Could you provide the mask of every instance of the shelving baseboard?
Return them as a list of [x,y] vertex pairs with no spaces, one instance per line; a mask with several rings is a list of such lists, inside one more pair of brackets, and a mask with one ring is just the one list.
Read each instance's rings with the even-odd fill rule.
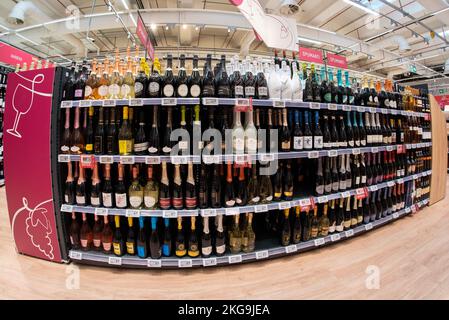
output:
[[79,250],[69,250],[69,257],[75,262],[100,265],[105,266],[139,268],[180,268],[203,267],[226,265],[232,265],[268,259],[290,255],[322,247],[348,239],[370,231],[392,222],[413,212],[428,204],[429,200],[426,199],[386,217],[385,217],[370,223],[359,226],[349,230],[304,242],[283,247],[276,247],[263,250],[258,250],[250,253],[234,254],[229,253],[221,257],[199,258],[180,258],[164,257],[157,260],[126,255],[121,257],[94,252],[87,252]]

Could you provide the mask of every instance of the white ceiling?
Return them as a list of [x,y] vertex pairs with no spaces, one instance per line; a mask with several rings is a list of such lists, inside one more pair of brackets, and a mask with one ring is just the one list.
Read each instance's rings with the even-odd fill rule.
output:
[[[301,9],[293,17],[300,23],[336,32],[336,36],[376,46],[376,43],[388,51],[379,51],[369,59],[366,51],[359,45],[349,48],[340,48],[330,45],[326,42],[318,47],[347,55],[351,69],[364,70],[373,70],[382,75],[403,72],[405,67],[397,62],[398,57],[416,59],[416,64],[430,66],[442,65],[449,57],[449,50],[442,51],[449,44],[437,37],[431,39],[428,27],[437,33],[444,35],[445,21],[449,21],[449,11],[433,16],[431,14],[449,7],[445,0],[362,0],[362,4],[367,5],[380,12],[378,18],[341,0],[297,0]],[[20,29],[53,20],[67,17],[66,9],[74,6],[79,9],[81,16],[90,14],[94,3],[93,13],[104,13],[108,12],[105,0],[31,0],[42,13],[34,9],[26,16],[25,23],[19,26],[9,24],[6,19],[18,0],[1,0],[0,5],[0,24],[6,28],[0,28],[0,40],[11,43],[42,57],[49,57],[55,61],[64,62],[60,55],[73,59],[84,56],[84,45],[82,41],[86,36],[86,32],[60,29],[60,24],[47,25],[20,31]],[[162,52],[192,51],[217,52],[238,52],[251,31],[243,29],[234,29],[231,23],[229,33],[226,27],[228,16],[224,15],[215,25],[209,25],[196,31],[194,25],[190,25],[184,30],[180,24],[171,25],[167,31],[164,24],[158,25],[152,32],[156,48]],[[112,16],[107,16],[107,25],[99,23],[100,17],[92,18],[92,27],[89,36],[93,38],[102,55],[108,54],[118,47],[123,51],[131,43],[123,26]],[[203,10],[215,10],[238,13],[238,9],[227,0],[126,0],[130,10],[177,8]],[[399,51],[397,45],[384,46],[384,40],[394,35],[404,36],[413,50],[404,53]],[[123,20],[131,32],[135,37],[135,28],[121,0],[114,0],[113,4],[117,11],[123,11]],[[272,54],[272,50],[259,41],[253,41],[250,47],[250,52],[256,54]],[[282,0],[260,0],[261,5],[269,12],[276,12]],[[387,3],[400,8],[412,16],[405,16]],[[151,13],[145,22],[150,27]],[[400,24],[396,26],[391,24],[392,19]],[[95,51],[90,51],[89,55],[96,55]],[[205,20],[209,11],[204,11]],[[353,50],[363,52],[356,55]],[[18,37],[17,33],[27,38]],[[420,67],[422,73],[427,71]],[[418,34],[417,39],[412,33]],[[428,45],[424,39],[429,39]],[[417,22],[424,23],[425,27]],[[180,14],[179,23],[182,19]]]

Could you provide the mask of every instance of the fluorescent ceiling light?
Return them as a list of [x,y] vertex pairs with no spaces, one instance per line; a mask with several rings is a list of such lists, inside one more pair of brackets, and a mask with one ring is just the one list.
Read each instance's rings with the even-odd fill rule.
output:
[[10,34],[10,32],[2,32],[4,33],[0,33],[0,37]]
[[379,16],[379,13],[369,8],[364,6],[357,2],[355,2],[351,0],[343,0],[344,2],[360,9],[366,12],[374,15]]
[[68,21],[76,19],[76,17],[72,16],[70,17],[59,19],[53,20],[46,22],[43,23],[44,26],[57,23],[62,22]]
[[376,35],[364,40],[365,41],[370,41],[378,37],[380,37],[392,32],[393,30],[394,29],[389,29],[391,30],[388,30],[380,34]]
[[129,13],[129,17],[130,17],[135,27],[137,27],[137,24],[135,19],[131,13]]
[[[115,15],[115,13],[111,12],[103,12],[105,13],[100,13],[84,15],[85,18],[97,17],[102,16]],[[117,12],[118,14],[122,14],[124,12]]]
[[317,27],[304,24],[297,24],[303,27],[319,31],[328,33],[332,34],[336,34],[336,32],[324,29]]
[[0,24],[0,27],[8,31],[11,30],[9,28]]
[[440,14],[449,10],[449,6],[448,8],[443,9],[436,12],[431,15],[434,16]]
[[427,56],[416,59],[413,61],[419,61],[433,58],[441,56],[440,54],[434,54],[436,55]]
[[321,45],[322,43],[322,42],[306,38],[300,37],[298,37],[297,40],[299,41],[308,42],[314,44]]
[[34,44],[35,45],[40,46],[38,45],[41,45],[36,42],[20,34],[16,33],[16,37],[17,36],[25,40]]
[[129,7],[127,3],[127,0],[121,0],[122,3],[126,10],[129,10]]
[[21,32],[32,29],[44,26],[44,24],[35,24],[37,25],[32,25],[30,26],[17,29],[13,30],[16,32]]

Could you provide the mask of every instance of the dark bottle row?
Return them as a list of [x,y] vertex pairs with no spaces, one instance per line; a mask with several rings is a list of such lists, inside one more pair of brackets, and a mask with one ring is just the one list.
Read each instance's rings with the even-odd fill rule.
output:
[[[108,108],[84,108],[66,109],[65,114],[64,128],[61,134],[60,151],[64,153],[78,154],[137,155],[170,155],[176,142],[169,140],[174,129],[186,129],[190,135],[190,141],[180,140],[179,149],[183,154],[200,150],[206,147],[211,148],[214,144],[213,137],[194,142],[195,132],[203,133],[209,129],[215,129],[222,135],[217,148],[222,148],[211,153],[255,153],[262,150],[287,152],[292,151],[315,150],[389,145],[407,143],[419,143],[423,141],[425,132],[429,130],[430,122],[418,117],[406,117],[381,114],[335,111],[309,111],[286,109],[257,108],[252,111],[242,112],[232,112],[232,108],[206,109],[199,106],[189,107],[184,106],[163,108],[162,112],[155,106],[151,108],[131,108],[126,107]],[[226,142],[226,130],[232,130],[232,137],[236,137],[231,144],[232,150],[225,150]],[[277,129],[277,140],[272,136]]]

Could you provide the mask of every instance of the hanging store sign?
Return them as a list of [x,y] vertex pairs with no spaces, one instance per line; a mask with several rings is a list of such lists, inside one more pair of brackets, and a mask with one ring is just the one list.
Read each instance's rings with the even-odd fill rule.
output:
[[0,62],[13,66],[19,64],[22,66],[26,62],[29,67],[34,60],[35,64],[39,59],[36,57],[24,51],[2,42],[0,42]]
[[142,18],[138,13],[138,18],[136,32],[138,37],[145,48],[151,60],[154,60],[154,48]]
[[297,37],[298,39],[297,32],[296,21],[293,19],[270,14],[266,14],[260,3],[256,0],[230,0],[231,4],[237,6],[240,11],[251,24],[258,38],[261,38],[268,47],[276,48],[294,51],[296,49]]
[[327,60],[327,64],[330,66],[342,69],[347,69],[348,65],[346,57],[338,55],[332,53],[328,53],[326,54]]
[[309,48],[299,47],[299,60],[301,61],[305,61],[313,63],[323,64],[323,56],[322,51],[318,50],[311,49]]

